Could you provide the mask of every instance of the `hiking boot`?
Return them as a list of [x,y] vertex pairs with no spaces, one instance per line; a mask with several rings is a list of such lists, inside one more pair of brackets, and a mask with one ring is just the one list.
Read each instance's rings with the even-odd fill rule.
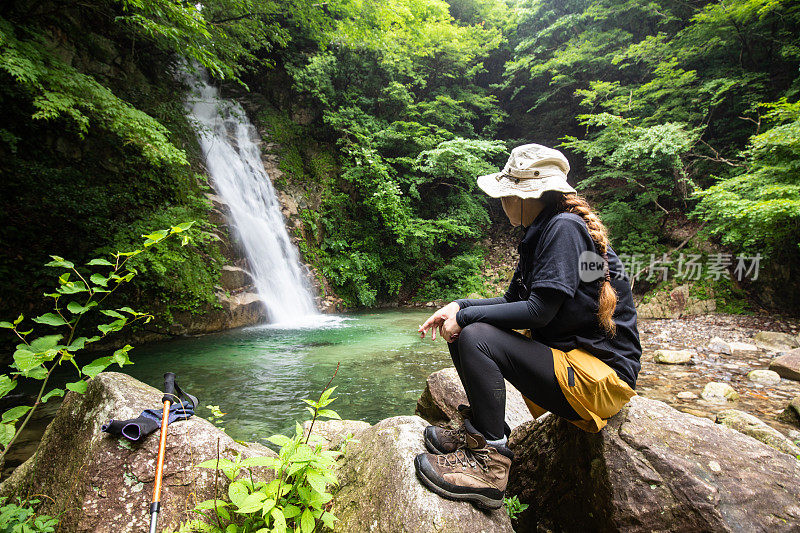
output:
[[414,460],[417,477],[428,489],[447,499],[470,502],[481,508],[488,509],[496,509],[502,506],[513,454],[505,445],[495,447],[487,444],[484,436],[475,430],[470,421],[466,419],[464,430],[466,446],[451,453],[440,455],[428,453],[419,454]]
[[[439,426],[429,426],[425,428],[423,435],[426,448],[430,453],[437,454],[445,454],[454,452],[458,449],[466,447],[466,436],[463,426],[456,429],[452,429]],[[469,405],[462,404],[457,407],[462,419],[467,420],[472,418],[472,411]],[[510,435],[510,428],[504,423],[506,436]]]
[[[463,426],[456,429],[452,429],[439,426],[427,426],[423,433],[425,446],[430,453],[437,454],[444,454],[453,452],[466,446],[465,433]],[[471,418],[472,412],[470,406],[461,403],[457,408],[461,416],[465,420]]]

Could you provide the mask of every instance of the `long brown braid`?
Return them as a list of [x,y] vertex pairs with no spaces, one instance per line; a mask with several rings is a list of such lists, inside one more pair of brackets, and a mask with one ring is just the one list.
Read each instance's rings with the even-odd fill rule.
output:
[[604,279],[599,292],[597,317],[602,328],[613,337],[616,332],[616,325],[612,318],[617,302],[617,294],[611,283],[607,251],[609,242],[607,229],[585,199],[577,193],[568,193],[564,194],[555,192],[555,194],[550,194],[546,200],[554,201],[558,212],[569,212],[581,216],[585,222],[591,236],[604,260]]

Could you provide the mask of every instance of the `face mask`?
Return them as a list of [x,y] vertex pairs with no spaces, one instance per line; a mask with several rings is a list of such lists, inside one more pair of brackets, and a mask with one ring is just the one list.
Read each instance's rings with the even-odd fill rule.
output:
[[502,197],[501,200],[504,211],[509,219],[510,223],[515,227],[519,226],[524,223],[528,227],[536,217],[541,212],[545,205],[541,200],[535,199],[527,199],[523,200],[518,197],[513,196],[511,197]]
[[522,201],[520,197],[502,197],[501,200],[504,211],[513,227],[521,226],[522,206]]

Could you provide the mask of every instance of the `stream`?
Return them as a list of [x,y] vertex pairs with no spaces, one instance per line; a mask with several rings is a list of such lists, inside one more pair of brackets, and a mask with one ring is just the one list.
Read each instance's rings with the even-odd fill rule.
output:
[[[237,440],[264,442],[271,434],[292,432],[295,421],[304,421],[309,416],[301,399],[317,397],[340,365],[331,385],[337,387],[331,407],[345,419],[363,420],[372,423],[388,417],[413,414],[429,373],[452,365],[444,340],[419,339],[416,327],[429,316],[433,309],[394,309],[337,316],[319,315],[315,323],[303,328],[285,329],[267,324],[196,337],[190,337],[138,347],[131,352],[132,365],[108,370],[125,372],[160,390],[164,371],[175,372],[182,387],[200,398],[199,417],[210,418],[209,405],[216,405],[225,415],[218,424]],[[728,340],[747,341],[758,330],[800,331],[800,322],[754,317],[714,314],[670,320],[641,320],[639,326],[644,352],[636,392],[665,402],[682,411],[711,418],[721,409],[736,408],[755,415],[786,435],[797,430],[776,420],[790,399],[800,394],[800,382],[783,379],[778,386],[764,386],[750,382],[745,375],[754,368],[766,368],[771,357],[763,351],[748,357],[713,355],[704,346],[716,334]],[[40,409],[6,459],[4,476],[33,453],[47,424],[54,415],[59,403],[53,400]],[[727,405],[712,404],[701,399],[686,400],[676,397],[680,391],[699,393],[707,381],[727,381],[740,393],[740,399]],[[652,362],[652,352],[659,348],[685,348],[697,351],[691,365],[660,365]],[[61,373],[54,376],[54,387],[73,380],[75,376]]]

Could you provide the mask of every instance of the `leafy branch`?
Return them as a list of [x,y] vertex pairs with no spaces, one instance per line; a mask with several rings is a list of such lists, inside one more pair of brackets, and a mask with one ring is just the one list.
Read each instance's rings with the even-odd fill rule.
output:
[[[36,408],[54,397],[63,397],[66,391],[59,388],[47,389],[48,383],[55,369],[63,363],[71,363],[78,372],[78,380],[66,384],[65,389],[81,394],[87,390],[88,381],[114,363],[121,367],[131,363],[128,353],[133,347],[129,344],[115,351],[111,356],[99,357],[81,368],[75,361],[76,353],[93,343],[136,322],[149,323],[154,317],[150,314],[136,311],[127,306],[115,309],[101,309],[100,305],[124,284],[131,281],[137,274],[137,270],[127,265],[130,259],[172,235],[180,233],[183,246],[191,242],[187,232],[195,222],[188,222],[146,235],[142,249],[111,254],[111,260],[95,257],[80,269],[72,262],[58,256],[51,256],[52,260],[44,266],[62,270],[55,291],[44,295],[53,300],[53,310],[31,319],[33,323],[57,329],[56,333],[34,335],[33,327],[22,325],[26,318],[21,313],[14,322],[0,321],[0,328],[11,330],[20,340],[13,355],[12,372],[0,375],[0,398],[5,397],[19,385],[20,378],[38,380],[42,382],[32,406],[23,405],[12,407],[4,412],[0,421],[0,462],[15,442],[30,420]],[[91,312],[96,312],[112,321],[97,325],[98,334],[90,336],[78,335],[80,322]]]

